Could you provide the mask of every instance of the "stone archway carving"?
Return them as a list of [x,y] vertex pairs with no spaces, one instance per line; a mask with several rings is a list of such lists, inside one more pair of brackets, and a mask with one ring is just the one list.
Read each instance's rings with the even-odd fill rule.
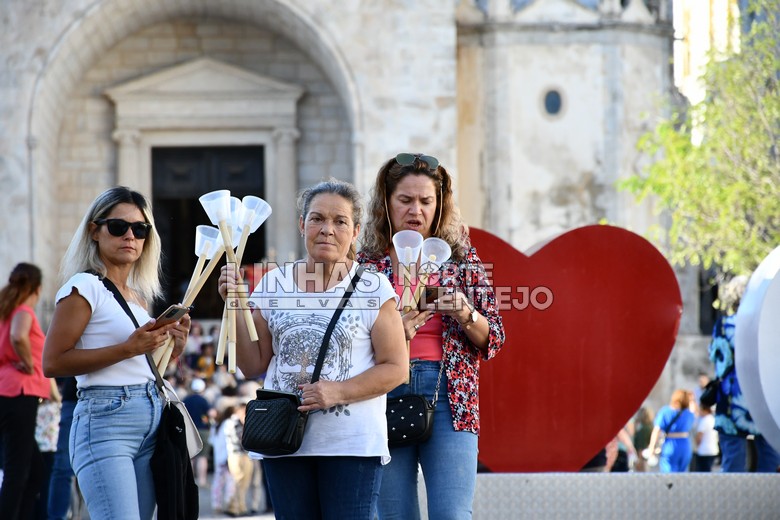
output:
[[[58,198],[56,176],[60,131],[68,100],[82,77],[102,56],[122,40],[145,27],[180,18],[214,18],[244,23],[278,33],[305,51],[323,72],[336,91],[346,111],[350,127],[351,148],[348,152],[352,162],[353,180],[362,191],[366,191],[368,181],[364,175],[364,145],[363,141],[364,111],[361,94],[352,67],[347,60],[339,42],[316,17],[315,13],[294,2],[283,0],[228,0],[217,2],[205,2],[201,0],[182,0],[166,3],[162,9],[159,0],[91,0],[88,8],[76,11],[46,53],[30,94],[30,106],[26,139],[28,150],[30,225],[31,258],[49,258],[59,256],[64,251],[55,221],[47,218],[41,208],[56,207]],[[47,294],[53,294],[55,287],[47,285],[56,277],[46,276],[44,282]],[[124,136],[131,144],[134,133]],[[122,153],[132,153],[132,147]],[[243,144],[240,140],[229,144]]]
[[[105,92],[116,105],[116,123],[112,136],[118,145],[117,184],[134,187],[143,193],[151,193],[151,149],[156,146],[261,145],[265,147],[266,194],[272,207],[282,209],[295,200],[297,188],[296,142],[300,134],[296,126],[298,100],[304,92],[302,87],[266,77],[208,58],[199,58],[192,61],[113,87]],[[269,252],[272,247],[281,261],[297,253],[297,224],[294,212],[278,210],[266,229]]]

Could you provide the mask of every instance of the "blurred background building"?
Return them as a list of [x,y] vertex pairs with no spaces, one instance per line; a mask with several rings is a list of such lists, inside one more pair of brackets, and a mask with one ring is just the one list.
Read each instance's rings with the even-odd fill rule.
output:
[[[617,190],[614,182],[640,170],[644,160],[635,148],[639,136],[650,129],[676,87],[694,102],[704,95],[696,79],[708,50],[738,42],[736,0],[575,0],[317,0],[41,0],[34,2],[0,1],[0,272],[24,259],[45,268],[43,323],[50,315],[60,259],[89,201],[110,185],[125,184],[151,196],[165,250],[168,300],[179,300],[197,259],[193,253],[195,225],[209,223],[196,198],[209,191],[228,188],[235,196],[258,195],[273,205],[274,215],[250,240],[244,259],[249,263],[268,258],[284,261],[301,253],[294,200],[298,189],[330,176],[353,182],[366,194],[381,163],[402,150],[434,154],[455,177],[458,199],[467,223],[490,231],[521,249],[573,227],[604,221],[642,233],[659,220],[650,207]],[[678,341],[668,366],[649,400],[659,407],[674,388],[694,385],[697,372],[707,368],[707,278],[692,268],[678,270],[686,309]],[[196,318],[218,318],[222,308],[210,283],[197,301]]]

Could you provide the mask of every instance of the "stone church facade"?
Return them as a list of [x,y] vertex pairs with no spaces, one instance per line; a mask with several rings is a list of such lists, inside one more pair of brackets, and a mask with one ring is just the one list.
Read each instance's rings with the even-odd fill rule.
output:
[[[617,190],[614,182],[637,171],[643,161],[635,147],[638,137],[649,129],[672,85],[672,2],[661,0],[133,0],[0,0],[0,219],[0,271],[7,272],[19,260],[41,264],[46,276],[42,322],[50,316],[60,258],[91,199],[110,185],[128,185],[149,195],[169,219],[159,225],[174,235],[191,228],[197,194],[226,187],[263,197],[274,207],[255,259],[271,256],[283,261],[300,253],[294,198],[298,190],[329,176],[351,181],[367,195],[379,165],[402,150],[434,154],[454,176],[459,204],[467,224],[488,230],[523,250],[552,235],[582,225],[605,221],[642,233],[658,222],[651,209]],[[706,367],[698,325],[698,277],[681,273],[685,312],[680,339],[657,390],[659,405],[675,387],[690,383],[696,367]]]

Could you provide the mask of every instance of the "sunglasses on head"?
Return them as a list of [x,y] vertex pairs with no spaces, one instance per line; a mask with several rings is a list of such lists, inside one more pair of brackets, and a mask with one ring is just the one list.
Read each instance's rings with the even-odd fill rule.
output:
[[402,166],[410,166],[414,164],[415,160],[419,159],[420,161],[424,162],[428,165],[429,169],[434,170],[439,166],[439,161],[435,157],[427,155],[421,154],[403,153],[399,153],[395,159],[398,164]]
[[147,238],[148,234],[152,227],[151,224],[144,222],[128,222],[122,219],[108,219],[102,218],[94,220],[94,223],[99,226],[105,224],[109,233],[114,236],[121,237],[127,233],[128,229],[132,229],[133,236],[137,239],[143,239]]

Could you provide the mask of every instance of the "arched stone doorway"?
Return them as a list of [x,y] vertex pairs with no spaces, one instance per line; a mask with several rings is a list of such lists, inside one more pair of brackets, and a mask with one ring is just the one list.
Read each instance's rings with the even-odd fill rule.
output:
[[[106,56],[127,51],[121,45],[138,39],[131,36],[155,27],[172,25],[175,32],[188,22],[208,21],[212,26],[220,23],[238,30],[275,35],[273,45],[280,45],[280,54],[306,56],[310,64],[296,65],[298,73],[317,83],[317,88],[308,90],[334,93],[323,96],[318,111],[329,113],[339,112],[344,124],[318,121],[311,107],[304,106],[293,126],[277,125],[259,132],[223,127],[206,138],[200,130],[179,128],[177,132],[150,132],[144,135],[150,143],[173,143],[244,144],[260,142],[269,146],[268,160],[277,166],[280,161],[295,162],[298,178],[276,177],[269,182],[269,191],[275,181],[292,182],[293,188],[282,188],[278,195],[294,193],[296,187],[331,175],[351,180],[362,161],[358,136],[361,132],[360,102],[353,86],[350,72],[336,47],[308,16],[287,3],[268,1],[199,2],[186,0],[160,8],[160,3],[153,0],[121,0],[109,2],[97,2],[62,35],[56,48],[51,51],[34,89],[28,141],[30,146],[30,174],[36,189],[33,196],[35,240],[32,246],[35,257],[59,258],[89,201],[107,186],[122,183],[143,186],[147,147],[133,149],[134,134],[116,124],[118,145],[110,139],[115,125],[111,115],[106,116],[106,108],[113,110],[107,98],[95,99],[95,92],[83,93],[99,84],[108,88],[182,63],[181,57],[172,54],[167,61],[164,50],[150,48],[147,54],[159,58],[155,65],[123,63],[124,73],[116,76],[120,81],[91,76],[105,70]],[[207,56],[235,63],[234,56],[222,49],[219,35],[197,34],[202,43],[208,40],[209,48],[200,47],[192,57]],[[342,142],[319,147],[310,139],[315,132],[339,136]],[[297,242],[297,235],[289,236],[290,221],[296,217],[287,215],[287,224],[270,231],[272,235]],[[102,133],[97,141],[88,132],[71,134],[72,127]],[[327,163],[327,157],[337,157],[333,171],[315,165]],[[139,171],[124,168],[135,152]],[[285,69],[279,68],[265,77],[284,77]],[[289,197],[282,206],[290,211],[294,199]],[[55,286],[54,277],[50,277],[47,293]],[[74,96],[82,95],[77,107],[73,107]],[[307,122],[315,121],[319,128],[306,127]],[[154,40],[166,46],[164,38]],[[324,151],[326,161],[317,156]],[[45,212],[36,208],[52,208]]]
[[200,58],[109,89],[106,93],[116,106],[115,128],[111,134],[118,144],[117,184],[131,186],[145,193],[152,193],[152,149],[156,147],[173,146],[255,145],[264,147],[267,200],[277,211],[275,220],[267,228],[267,242],[284,259],[297,253],[297,226],[294,212],[287,209],[296,196],[298,175],[295,144],[300,134],[297,124],[297,102],[305,90],[301,87],[269,78],[208,58]]

